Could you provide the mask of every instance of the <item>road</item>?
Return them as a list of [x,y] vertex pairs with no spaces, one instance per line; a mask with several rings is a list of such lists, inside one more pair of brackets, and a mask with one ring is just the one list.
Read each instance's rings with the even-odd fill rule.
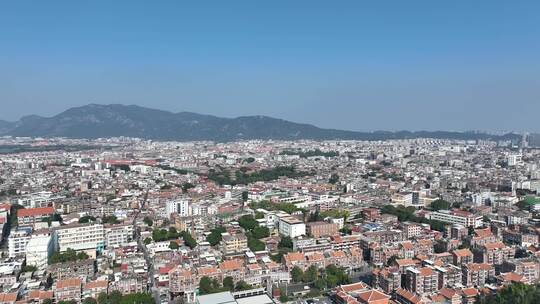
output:
[[138,226],[137,219],[142,211],[145,209],[148,196],[148,189],[145,194],[142,202],[140,207],[133,220],[133,225],[136,236],[139,249],[142,251],[148,268],[148,275],[150,279],[149,285],[149,289],[154,299],[154,303],[161,303],[159,291],[156,285],[154,274],[155,276],[153,261],[149,253],[140,236],[140,229]]

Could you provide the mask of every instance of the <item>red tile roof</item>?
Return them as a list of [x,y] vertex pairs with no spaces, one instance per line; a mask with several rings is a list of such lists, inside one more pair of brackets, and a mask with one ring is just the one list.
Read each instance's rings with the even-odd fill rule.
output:
[[72,279],[60,280],[56,283],[56,287],[57,289],[64,288],[81,287],[81,279],[77,278],[70,278]]
[[52,207],[42,207],[38,208],[20,209],[17,212],[17,217],[30,217],[46,215],[50,215],[54,213],[54,208]]
[[390,296],[387,295],[377,290],[371,290],[363,292],[362,292],[358,294],[358,299],[363,303],[369,303],[377,301],[386,300],[390,299]]

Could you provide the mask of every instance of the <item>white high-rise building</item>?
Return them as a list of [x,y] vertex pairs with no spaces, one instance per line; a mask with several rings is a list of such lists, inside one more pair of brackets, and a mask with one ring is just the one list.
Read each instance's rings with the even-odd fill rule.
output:
[[168,216],[169,216],[174,213],[178,214],[180,216],[187,216],[191,215],[190,205],[188,200],[176,200],[174,201],[168,201],[166,204],[166,212]]
[[509,166],[516,166],[522,163],[522,154],[511,154],[507,156],[508,167]]
[[31,233],[32,229],[28,228],[24,229],[15,230],[11,231],[11,232],[8,238],[8,247],[9,257],[12,258],[20,255],[24,255],[26,251],[26,247],[31,237]]
[[104,228],[102,224],[87,224],[85,225],[79,224],[69,225],[60,227],[56,230],[58,237],[59,248],[61,252],[65,252],[69,248],[76,250],[87,250],[94,249],[98,251],[103,250],[105,244],[104,235]]
[[121,224],[115,225],[105,226],[105,246],[110,247],[121,246],[126,245],[133,240],[133,235],[134,231],[133,229],[133,225],[127,224]]
[[42,233],[36,233],[32,235],[26,247],[26,264],[29,265],[35,266],[39,269],[46,269],[48,262],[48,260],[58,248],[57,239],[57,235],[55,231],[53,231],[50,233],[47,231]]
[[279,233],[282,235],[288,236],[292,238],[299,236],[305,235],[306,233],[306,226],[303,222],[296,218],[291,216],[287,216],[289,217],[283,217],[279,219]]

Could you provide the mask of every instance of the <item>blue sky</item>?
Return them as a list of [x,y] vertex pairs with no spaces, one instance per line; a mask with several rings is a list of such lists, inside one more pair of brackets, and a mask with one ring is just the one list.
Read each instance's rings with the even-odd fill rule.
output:
[[267,115],[320,126],[354,130],[520,130],[540,131],[540,32],[540,1],[255,1],[5,1],[0,4],[0,119],[15,120],[26,114],[53,115],[70,107],[93,103],[113,103],[134,104],[173,111],[190,111],[229,117],[257,114]]

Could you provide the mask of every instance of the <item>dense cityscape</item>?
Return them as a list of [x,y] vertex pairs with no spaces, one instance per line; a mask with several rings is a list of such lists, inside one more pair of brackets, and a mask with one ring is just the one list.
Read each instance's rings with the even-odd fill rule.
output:
[[0,143],[5,148],[0,156],[0,221],[3,225],[0,269],[1,303],[251,303],[347,303],[498,303],[508,298],[537,296],[540,276],[540,150],[530,147],[526,136],[520,141],[418,139],[377,141],[297,141],[259,140],[228,142],[162,142],[131,138],[83,139],[6,137]]

